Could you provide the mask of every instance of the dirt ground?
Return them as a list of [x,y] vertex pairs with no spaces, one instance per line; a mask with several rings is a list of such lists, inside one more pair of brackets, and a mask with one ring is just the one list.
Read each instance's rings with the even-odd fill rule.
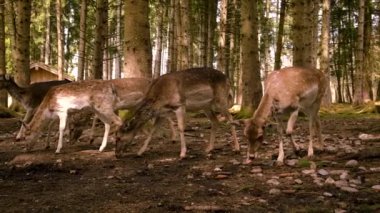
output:
[[[248,165],[243,163],[246,154],[247,142],[243,136],[242,127],[238,127],[238,134],[241,145],[241,153],[234,153],[229,144],[231,137],[228,126],[224,123],[218,131],[215,151],[210,155],[204,154],[211,124],[204,118],[189,118],[186,133],[188,150],[186,159],[179,160],[179,142],[168,141],[168,129],[155,136],[148,149],[141,158],[135,155],[145,136],[138,137],[133,144],[129,145],[129,155],[124,159],[116,159],[114,153],[114,139],[111,138],[105,152],[98,153],[103,127],[100,123],[97,129],[99,136],[91,146],[85,134],[76,144],[65,143],[61,154],[55,154],[56,138],[50,150],[44,150],[43,138],[31,153],[24,153],[25,142],[15,142],[14,138],[20,124],[14,119],[0,119],[0,212],[337,212],[380,212],[380,155],[380,140],[359,140],[359,134],[380,134],[380,115],[350,117],[334,115],[322,116],[323,133],[325,140],[325,150],[317,153],[313,159],[295,155],[292,151],[290,143],[285,143],[287,157],[286,165],[279,167],[274,164],[277,152],[276,131],[269,127],[264,145],[261,149],[259,158]],[[306,149],[308,137],[308,125],[306,119],[300,117],[294,134],[296,139]]]

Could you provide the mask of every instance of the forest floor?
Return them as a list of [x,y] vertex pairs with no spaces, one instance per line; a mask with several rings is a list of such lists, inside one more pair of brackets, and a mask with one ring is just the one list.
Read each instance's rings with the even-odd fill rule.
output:
[[[168,142],[167,129],[155,136],[148,149],[141,158],[135,155],[145,136],[138,137],[134,143],[129,145],[129,155],[124,159],[116,159],[114,153],[114,138],[110,141],[105,151],[99,154],[98,150],[103,132],[103,125],[98,124],[97,131],[99,135],[93,145],[89,144],[86,134],[75,144],[64,144],[61,154],[54,154],[55,145],[49,150],[44,150],[42,141],[29,153],[24,153],[25,142],[15,142],[14,137],[20,125],[15,118],[0,119],[0,212],[233,212],[380,212],[380,140],[362,140],[358,137],[362,134],[371,134],[380,135],[380,114],[350,115],[327,114],[321,117],[323,135],[325,139],[325,151],[316,153],[314,159],[308,159],[304,156],[299,157],[293,153],[290,143],[285,142],[286,156],[285,166],[275,166],[275,160],[278,151],[275,130],[268,128],[265,144],[261,148],[259,157],[250,164],[244,164],[247,146],[242,127],[238,127],[238,136],[242,147],[240,153],[234,153],[229,143],[231,139],[228,125],[222,124],[217,135],[216,148],[211,155],[205,154],[206,143],[210,129],[210,122],[201,116],[189,117],[186,132],[188,150],[186,159],[179,160],[179,142]],[[306,118],[300,117],[293,136],[306,149],[308,141],[308,124]]]

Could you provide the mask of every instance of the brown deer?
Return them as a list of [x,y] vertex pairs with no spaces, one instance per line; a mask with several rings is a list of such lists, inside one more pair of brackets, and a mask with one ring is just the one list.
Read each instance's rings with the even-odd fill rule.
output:
[[[228,110],[232,105],[232,98],[230,92],[231,91],[229,82],[227,78],[222,72],[209,68],[193,68],[185,70],[171,73],[163,75],[153,81],[141,105],[135,112],[134,116],[119,129],[118,136],[116,140],[116,157],[123,157],[126,150],[126,144],[132,140],[137,132],[148,120],[153,119],[156,121],[159,116],[163,116],[169,112],[174,112],[177,118],[178,127],[180,134],[181,145],[180,158],[186,157],[186,146],[184,133],[185,127],[185,111],[196,111],[203,110],[207,116],[211,121],[211,131],[209,144],[206,150],[208,153],[213,149],[215,138],[215,129],[218,124],[217,114],[223,114],[228,120],[232,122],[232,117]],[[236,135],[235,128],[232,124],[231,130],[234,142],[233,146],[236,151],[240,149]],[[140,155],[144,152],[148,145],[150,137],[144,143],[138,154]],[[155,128],[153,127],[151,136]]]
[[[250,157],[257,157],[257,152],[264,138],[264,128],[266,123],[271,115],[278,121],[276,113],[290,112],[290,116],[287,125],[286,133],[290,138],[293,144],[293,148],[298,151],[300,146],[291,138],[294,125],[298,116],[299,111],[305,113],[309,118],[309,126],[310,134],[308,150],[308,157],[313,157],[313,134],[316,134],[318,138],[318,145],[323,146],[320,123],[318,113],[322,98],[325,92],[327,86],[327,82],[323,73],[317,70],[295,67],[290,67],[275,71],[269,74],[265,82],[265,91],[259,105],[252,118],[246,121],[244,133],[247,137],[249,141],[247,155],[247,163],[251,162]],[[277,160],[277,164],[283,164],[284,157],[283,142],[281,138],[279,139],[279,154]],[[281,125],[278,124],[280,138],[282,133]]]
[[[11,96],[22,104],[26,111],[26,113],[22,121],[25,125],[30,122],[38,106],[39,106],[49,89],[55,86],[65,84],[71,82],[68,80],[59,80],[34,83],[26,87],[21,87],[17,85],[12,77],[8,75],[0,75],[0,89],[6,89]],[[25,137],[25,129],[23,124],[21,127],[16,137],[16,140],[19,140]]]
[[26,150],[30,150],[38,139],[41,132],[51,120],[59,117],[59,138],[56,153],[59,153],[62,147],[63,136],[63,132],[66,126],[66,121],[68,116],[68,112],[72,110],[78,110],[86,108],[92,110],[95,114],[105,125],[105,130],[102,143],[98,151],[103,151],[107,144],[107,140],[111,125],[121,126],[123,121],[116,115],[114,111],[120,109],[130,109],[136,107],[141,101],[150,83],[150,79],[136,78],[127,78],[125,79],[117,79],[104,81],[102,80],[93,80],[77,82],[72,83],[53,88],[49,91],[37,111],[36,114],[28,126],[31,133],[28,138],[29,142]]

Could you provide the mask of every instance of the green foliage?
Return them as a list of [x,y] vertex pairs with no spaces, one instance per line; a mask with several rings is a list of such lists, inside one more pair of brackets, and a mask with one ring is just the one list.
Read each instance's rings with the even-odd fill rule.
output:
[[303,168],[306,167],[310,167],[311,164],[309,160],[305,159],[300,159],[298,162],[298,166]]
[[251,109],[247,108],[241,108],[239,112],[236,113],[234,117],[237,119],[246,119],[251,117],[253,113]]

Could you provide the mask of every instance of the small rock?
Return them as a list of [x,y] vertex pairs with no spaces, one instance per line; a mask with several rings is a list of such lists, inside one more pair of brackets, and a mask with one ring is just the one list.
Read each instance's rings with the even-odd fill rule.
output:
[[234,165],[239,165],[242,163],[238,161],[239,160],[233,159],[229,161],[231,162],[229,163],[232,163]]
[[149,169],[153,169],[154,168],[154,164],[148,164],[147,168]]
[[342,180],[344,180],[348,179],[349,175],[348,176],[348,172],[343,172],[340,176],[341,181]]
[[290,166],[294,166],[298,164],[298,160],[296,159],[288,159],[290,160],[286,160],[285,163],[286,165]]
[[256,166],[251,169],[251,173],[261,173],[262,172],[262,168],[258,166]]
[[224,179],[228,178],[228,175],[218,174],[220,175],[215,176],[215,179]]
[[358,167],[358,169],[363,171],[367,171],[367,168],[363,166],[359,166],[361,167]]
[[376,191],[380,192],[380,185],[375,185],[370,188],[374,189]]
[[267,181],[267,184],[274,185],[278,185],[281,183],[276,179],[271,179]]
[[323,169],[319,169],[318,172],[318,174],[323,176],[327,176],[329,173],[327,170]]
[[330,174],[333,175],[340,175],[345,172],[347,172],[347,170],[330,170]]
[[217,167],[213,169],[215,170],[213,171],[217,172],[221,172],[223,170],[219,167]]
[[335,181],[335,186],[339,188],[346,186],[348,186],[348,184],[346,180],[337,180],[339,181]]
[[347,211],[343,209],[336,209],[335,208],[334,213],[346,213]]
[[298,184],[303,184],[303,181],[300,179],[295,179],[294,182]]
[[354,167],[357,167],[358,165],[358,161],[356,160],[348,160],[350,161],[346,162],[345,166],[348,167],[352,167],[350,168]]
[[354,193],[359,191],[355,188],[347,186],[344,186],[339,188],[344,191]]
[[335,180],[333,178],[329,177],[325,180],[325,184],[335,184]]
[[327,146],[325,149],[326,152],[333,154],[337,153],[338,149],[336,147],[332,146]]
[[310,169],[315,170],[316,170],[317,166],[315,162],[311,161],[310,162]]
[[280,194],[281,192],[281,190],[274,188],[272,189],[270,189],[269,194],[276,195]]
[[371,171],[377,172],[380,171],[380,167],[376,167],[374,168],[370,168],[370,172]]
[[362,182],[359,178],[357,179],[351,179],[350,178],[349,183],[353,184],[358,185],[362,184]]
[[302,170],[302,173],[306,175],[309,175],[315,173],[315,170],[314,169],[311,169],[307,170]]
[[72,174],[77,174],[77,170],[70,170],[69,173]]
[[361,144],[361,140],[354,140],[353,143],[355,146],[360,146]]
[[323,196],[328,197],[332,197],[333,195],[333,194],[328,192],[324,192],[323,195]]

